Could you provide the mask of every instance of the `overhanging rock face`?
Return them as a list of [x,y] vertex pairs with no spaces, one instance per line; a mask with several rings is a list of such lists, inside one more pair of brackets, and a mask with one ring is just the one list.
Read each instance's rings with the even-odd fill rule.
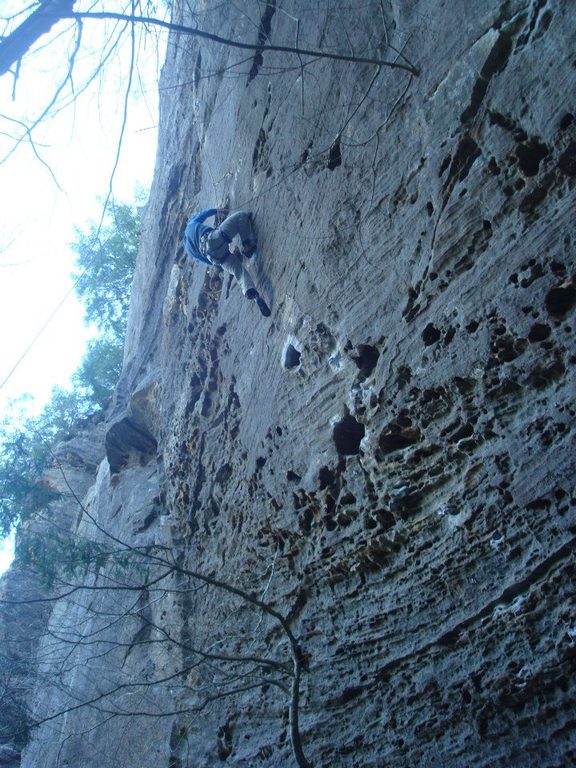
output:
[[[39,726],[22,762],[31,766],[303,766],[561,766],[576,760],[574,701],[576,622],[573,600],[575,513],[574,469],[575,314],[574,193],[576,121],[573,13],[567,3],[514,2],[318,2],[199,3],[193,20],[184,6],[175,8],[176,19],[236,40],[371,54],[402,63],[405,55],[421,73],[265,51],[243,51],[182,35],[172,36],[162,80],[161,143],[135,279],[124,367],[107,455],[85,506],[100,527],[83,514],[78,530],[123,549],[123,557],[88,574],[84,590],[56,605],[42,650],[43,667],[34,705]],[[259,235],[258,258],[248,265],[273,314],[265,320],[226,275],[178,259],[186,217],[212,205],[253,210]],[[140,460],[122,441],[122,420],[137,414],[148,438]]]
[[156,458],[158,445],[154,432],[158,430],[158,418],[156,410],[156,403],[159,386],[159,377],[157,373],[148,377],[129,398],[127,402],[117,394],[116,403],[105,438],[106,455],[112,476],[135,461],[143,465]]

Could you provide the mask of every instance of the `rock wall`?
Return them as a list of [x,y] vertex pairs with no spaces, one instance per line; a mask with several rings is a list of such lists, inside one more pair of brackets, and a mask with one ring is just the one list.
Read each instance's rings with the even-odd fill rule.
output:
[[44,661],[53,676],[52,639],[46,633],[56,595],[60,594],[62,584],[49,584],[53,568],[64,567],[63,552],[56,549],[56,541],[70,542],[70,531],[76,532],[81,511],[77,500],[84,498],[94,481],[95,471],[104,458],[104,425],[101,419],[86,419],[76,432],[54,449],[51,464],[43,476],[43,484],[58,496],[47,511],[43,510],[20,526],[16,542],[16,558],[0,581],[0,765],[20,765],[19,750],[30,740],[34,717],[31,712],[31,705],[37,695],[42,697],[49,686],[42,676],[41,668]]
[[[361,54],[418,66],[419,72],[276,52],[239,50],[181,34],[172,35],[161,83],[161,141],[134,284],[123,373],[106,433],[106,455],[78,523],[78,531],[121,553],[88,572],[81,588],[55,604],[33,716],[41,723],[21,762],[25,766],[281,766],[311,763],[316,766],[564,766],[576,762],[574,679],[576,624],[573,595],[575,516],[574,463],[574,178],[576,173],[575,24],[568,2],[437,2],[249,0],[240,6],[208,2],[174,7],[175,20],[237,40]],[[273,311],[265,320],[226,275],[181,259],[180,235],[190,213],[214,205],[253,210],[259,235],[259,255],[249,267]],[[295,728],[294,668],[300,673],[299,728]]]

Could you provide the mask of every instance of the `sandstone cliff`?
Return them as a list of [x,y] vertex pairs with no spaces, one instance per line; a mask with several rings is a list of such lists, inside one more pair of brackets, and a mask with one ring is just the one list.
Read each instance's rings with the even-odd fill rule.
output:
[[[33,716],[40,723],[23,755],[22,766],[198,768],[202,766],[422,766],[566,766],[576,762],[574,679],[576,624],[573,598],[575,517],[574,398],[574,189],[576,170],[575,25],[570,3],[522,0],[463,2],[248,0],[243,3],[176,4],[175,20],[248,42],[275,42],[414,62],[420,73],[278,53],[241,51],[174,33],[161,80],[161,135],[155,175],[135,277],[123,372],[105,435],[105,456],[73,522],[73,530],[121,554],[87,570],[83,583],[56,602],[38,648]],[[192,263],[176,264],[186,217],[212,204],[253,210],[260,240],[259,256],[250,267],[273,312],[266,320],[228,278]],[[294,709],[294,671],[298,667],[300,700]]]

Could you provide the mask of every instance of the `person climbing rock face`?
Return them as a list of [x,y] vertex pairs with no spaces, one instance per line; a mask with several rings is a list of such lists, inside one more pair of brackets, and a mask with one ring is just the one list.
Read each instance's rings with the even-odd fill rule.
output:
[[[217,266],[235,277],[240,285],[245,297],[256,302],[262,314],[267,317],[271,314],[269,307],[259,294],[248,271],[243,266],[242,259],[253,257],[257,242],[253,224],[252,214],[244,211],[238,211],[228,216],[226,210],[211,208],[198,213],[188,221],[183,238],[184,249],[188,256],[208,266]],[[205,220],[214,216],[222,220],[215,228],[204,224]],[[241,249],[230,250],[230,246],[237,235],[241,243]]]

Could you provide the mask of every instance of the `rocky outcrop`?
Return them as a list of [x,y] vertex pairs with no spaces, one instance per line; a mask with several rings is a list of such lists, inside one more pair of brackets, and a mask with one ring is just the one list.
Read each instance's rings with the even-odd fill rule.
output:
[[[25,766],[275,766],[311,763],[318,766],[560,766],[576,760],[573,682],[576,634],[573,598],[574,492],[574,147],[574,20],[566,4],[523,1],[468,3],[302,3],[199,4],[193,20],[184,4],[175,8],[176,20],[262,45],[269,39],[324,50],[362,51],[418,64],[420,76],[383,67],[317,60],[269,51],[243,52],[178,34],[171,38],[161,84],[161,142],[134,283],[124,367],[106,437],[106,455],[75,529],[112,551],[52,612],[34,710],[38,726],[21,762]],[[253,210],[259,234],[259,256],[250,267],[273,313],[265,320],[226,275],[180,260],[180,234],[190,213],[213,204]],[[299,666],[299,729],[303,754],[294,747],[294,678]]]
[[88,420],[77,428],[75,434],[62,442],[53,450],[51,461],[43,477],[43,484],[52,491],[56,500],[21,525],[18,533],[15,561],[0,581],[0,733],[0,765],[20,765],[20,749],[28,742],[33,721],[29,708],[36,691],[40,691],[45,683],[38,672],[42,662],[41,647],[50,645],[50,641],[44,638],[52,610],[55,593],[49,582],[49,575],[53,569],[63,565],[62,560],[65,553],[58,549],[57,542],[69,538],[69,531],[76,532],[76,524],[81,511],[78,504],[93,484],[95,472],[103,457],[104,424],[100,420],[90,424]]

